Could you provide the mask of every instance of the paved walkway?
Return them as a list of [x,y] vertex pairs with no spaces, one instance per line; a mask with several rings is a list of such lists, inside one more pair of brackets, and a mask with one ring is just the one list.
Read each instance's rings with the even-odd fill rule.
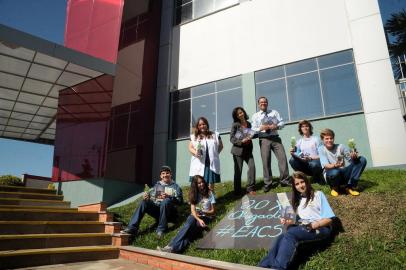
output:
[[52,265],[33,267],[24,268],[20,268],[20,270],[24,269],[27,270],[54,270],[58,269],[69,270],[161,270],[161,269],[149,265],[139,264],[128,260],[120,259],[114,259],[110,260],[104,260],[85,262],[72,263]]

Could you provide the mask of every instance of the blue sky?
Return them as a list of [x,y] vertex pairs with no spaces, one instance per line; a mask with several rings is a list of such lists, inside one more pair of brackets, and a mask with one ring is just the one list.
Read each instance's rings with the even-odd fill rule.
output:
[[[50,177],[52,172],[52,163],[54,147],[49,145],[37,144],[0,138],[0,175],[9,174],[19,176],[25,173],[43,176]],[[391,13],[401,10],[402,8],[406,9],[406,0],[379,0],[380,9],[384,21],[389,18]],[[60,38],[55,27],[55,34],[47,33],[48,40],[51,35],[55,42],[61,43]],[[49,2],[60,5],[65,3],[66,0],[41,0],[42,3]],[[14,2],[17,0],[0,0],[0,6],[9,4]],[[47,5],[50,9],[52,6]]]

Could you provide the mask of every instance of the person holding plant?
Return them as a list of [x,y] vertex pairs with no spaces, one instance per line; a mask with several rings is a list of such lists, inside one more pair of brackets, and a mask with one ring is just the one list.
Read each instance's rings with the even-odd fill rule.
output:
[[296,142],[292,139],[293,140],[290,151],[291,157],[289,162],[293,170],[303,172],[308,175],[312,177],[313,182],[323,183],[322,170],[319,157],[318,148],[321,144],[319,138],[313,135],[313,127],[311,123],[306,120],[301,120],[298,125],[298,132],[302,137]]
[[189,200],[191,207],[191,213],[182,227],[175,237],[171,240],[169,244],[163,248],[158,247],[158,250],[173,253],[182,253],[190,243],[195,239],[198,234],[200,234],[215,217],[215,198],[213,192],[209,189],[207,184],[201,175],[195,175],[192,179],[191,188],[189,194]]
[[168,220],[174,220],[177,216],[177,211],[176,206],[183,204],[183,194],[181,189],[172,178],[172,172],[170,166],[162,166],[160,170],[160,180],[155,184],[153,188],[149,189],[146,185],[144,189],[143,199],[138,207],[135,211],[126,229],[120,232],[132,235],[132,240],[138,234],[139,226],[146,212],[155,219],[158,225],[156,231],[158,238],[161,238],[167,229],[168,225]]
[[253,150],[252,137],[254,136],[255,132],[251,130],[251,124],[248,120],[248,115],[242,107],[235,107],[232,112],[232,116],[234,121],[231,129],[230,136],[230,141],[233,145],[231,149],[231,152],[233,156],[234,164],[234,192],[237,196],[241,194],[241,177],[243,166],[244,160],[248,166],[247,178],[248,180],[246,189],[247,193],[251,195],[255,195],[255,170],[256,172],[254,159],[252,154]]
[[335,134],[333,130],[326,128],[321,131],[320,136],[323,143],[319,148],[319,153],[321,165],[324,170],[325,176],[327,181],[331,187],[331,195],[335,197],[339,195],[339,190],[340,186],[345,186],[346,193],[355,196],[360,195],[358,191],[354,190],[357,186],[359,180],[366,166],[367,161],[364,157],[359,155],[355,147],[355,143],[353,139],[349,141],[351,150],[342,144],[335,144],[334,141]]
[[215,183],[219,183],[221,181],[220,174],[220,164],[219,153],[223,150],[223,145],[219,133],[210,131],[209,128],[209,124],[206,118],[200,117],[196,122],[193,133],[191,136],[188,148],[190,153],[192,154],[189,174],[191,182],[195,175],[202,176],[209,186],[210,190],[214,191]]
[[323,192],[314,190],[305,174],[298,171],[293,173],[292,192],[292,205],[296,218],[281,216],[281,223],[287,226],[287,230],[284,234],[280,235],[267,255],[260,262],[258,266],[266,268],[279,269],[287,269],[294,257],[298,244],[306,244],[306,242],[313,242],[328,239],[331,234],[331,230],[332,218],[335,216]]

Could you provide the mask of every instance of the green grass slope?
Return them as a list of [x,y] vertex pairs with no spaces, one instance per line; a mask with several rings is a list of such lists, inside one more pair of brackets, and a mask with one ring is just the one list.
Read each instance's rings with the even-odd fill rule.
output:
[[[333,243],[324,249],[299,260],[295,263],[294,268],[305,269],[406,269],[406,170],[378,170],[372,169],[365,171],[359,183],[359,188],[362,192],[360,196],[354,197],[345,195],[333,198],[329,194],[329,186],[313,185],[315,189],[324,191],[335,213],[340,219],[344,229],[335,239]],[[155,236],[154,219],[146,215],[141,224],[140,233],[132,245],[136,246],[155,250],[157,246],[165,246],[176,234],[178,230],[190,212],[189,206],[185,204],[180,209],[179,222],[170,226],[169,231],[160,241]],[[200,257],[249,265],[256,265],[262,257],[266,255],[267,250],[201,250],[196,248],[196,241],[186,250],[185,255]],[[234,205],[235,201],[241,198],[233,195],[233,186],[231,182],[227,182],[216,185],[217,201],[216,207],[217,213],[217,221],[209,225],[212,229]],[[127,224],[139,201],[121,207],[113,209],[116,219]],[[279,192],[290,191],[289,187],[278,187],[270,192]],[[183,186],[184,196],[186,201],[189,188]],[[262,181],[256,186],[261,194]]]

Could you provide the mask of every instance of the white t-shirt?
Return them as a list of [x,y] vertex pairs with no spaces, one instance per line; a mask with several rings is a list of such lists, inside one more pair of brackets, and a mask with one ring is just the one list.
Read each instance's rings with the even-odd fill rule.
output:
[[212,192],[210,191],[209,193],[209,197],[207,198],[201,197],[199,194],[198,201],[198,202],[196,206],[196,210],[199,214],[204,215],[204,212],[210,211],[212,205],[216,203],[215,197],[214,196]]
[[335,216],[323,192],[321,191],[315,191],[314,199],[309,201],[308,205],[305,208],[306,198],[302,198],[299,205],[297,209],[297,213],[301,220],[306,220],[312,222],[317,221],[324,218],[331,218]]
[[320,141],[318,137],[314,136],[310,136],[309,138],[303,137],[298,140],[296,146],[296,153],[299,157],[302,153],[304,155],[308,155],[313,157],[315,156],[319,156],[318,149],[320,145]]

